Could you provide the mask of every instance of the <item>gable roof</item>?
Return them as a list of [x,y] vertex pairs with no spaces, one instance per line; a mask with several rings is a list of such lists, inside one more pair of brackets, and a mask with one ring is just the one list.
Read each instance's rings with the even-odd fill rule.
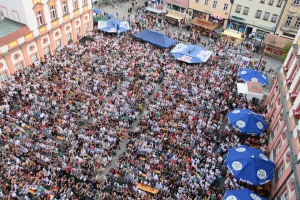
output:
[[17,22],[7,18],[4,18],[4,19],[0,21],[0,47],[10,43],[20,38],[21,37],[26,35],[30,33],[31,32],[29,28],[24,24]]
[[156,46],[163,48],[168,48],[175,44],[177,41],[170,38],[163,34],[159,33],[158,32],[147,29],[134,35],[134,37],[149,43]]

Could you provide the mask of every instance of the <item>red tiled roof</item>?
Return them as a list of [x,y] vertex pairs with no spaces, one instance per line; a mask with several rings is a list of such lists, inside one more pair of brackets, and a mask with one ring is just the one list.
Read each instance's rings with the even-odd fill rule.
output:
[[291,42],[293,41],[276,35],[267,34],[265,39],[264,42],[267,46],[273,46],[278,48],[281,49],[285,46],[286,43]]
[[31,30],[26,26],[23,27],[16,31],[5,36],[1,38],[0,39],[0,47],[8,44],[18,39],[23,36],[27,35],[27,34],[31,33]]

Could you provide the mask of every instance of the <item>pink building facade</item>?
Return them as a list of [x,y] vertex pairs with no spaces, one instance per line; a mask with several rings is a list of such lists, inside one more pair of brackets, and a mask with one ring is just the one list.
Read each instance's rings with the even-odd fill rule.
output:
[[272,185],[271,194],[269,199],[276,200],[296,200],[300,199],[299,183],[300,173],[300,122],[299,124],[300,116],[300,55],[300,31],[299,31],[293,42],[293,44],[281,69],[277,73],[277,77],[269,95],[265,103],[268,109],[267,118],[271,120],[269,128],[269,144],[268,148],[270,152],[270,159],[274,161],[275,165],[275,177],[272,181]]

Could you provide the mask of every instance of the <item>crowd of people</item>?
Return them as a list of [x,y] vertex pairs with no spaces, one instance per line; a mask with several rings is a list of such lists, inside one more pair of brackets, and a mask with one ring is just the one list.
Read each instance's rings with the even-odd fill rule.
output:
[[[221,128],[227,113],[234,108],[247,108],[250,104],[236,92],[237,70],[243,66],[241,56],[253,57],[253,53],[244,45],[236,45],[232,42],[220,40],[210,44],[210,48],[213,54],[206,63],[191,65],[177,61],[171,56],[170,51],[157,48],[149,44],[134,40],[129,34],[118,37],[94,31],[91,35],[94,41],[87,41],[83,44],[75,43],[59,48],[55,55],[44,56],[40,65],[32,65],[14,74],[2,86],[2,102],[0,118],[1,128],[1,191],[0,198],[11,199],[18,197],[25,199],[189,199],[221,199],[224,192],[217,187],[220,181],[225,178],[225,188],[243,187],[230,175],[223,165],[227,150],[240,144],[250,142],[248,138],[242,140],[227,127],[224,132]],[[116,166],[110,165],[122,142],[127,142],[126,149],[118,159]],[[104,174],[105,168],[109,168],[110,174]]]

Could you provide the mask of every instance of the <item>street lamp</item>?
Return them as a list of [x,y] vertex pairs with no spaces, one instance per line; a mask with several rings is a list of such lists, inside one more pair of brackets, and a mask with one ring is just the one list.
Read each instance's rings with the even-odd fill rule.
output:
[[264,54],[264,52],[262,52],[262,54],[258,64],[258,69],[260,69],[261,62],[263,58]]

